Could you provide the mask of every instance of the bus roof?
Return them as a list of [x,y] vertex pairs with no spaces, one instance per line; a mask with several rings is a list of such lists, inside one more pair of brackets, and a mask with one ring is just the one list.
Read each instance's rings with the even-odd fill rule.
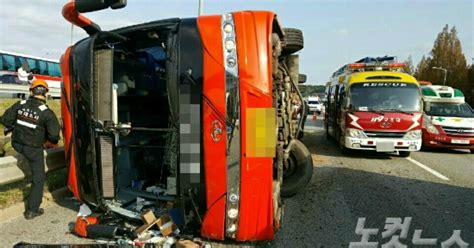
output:
[[406,73],[394,71],[368,71],[364,72],[355,72],[348,75],[348,79],[346,82],[349,84],[367,82],[381,82],[379,81],[388,82],[398,82],[418,84],[418,81],[412,76]]
[[17,56],[25,58],[29,58],[51,62],[59,63],[59,60],[50,59],[44,58],[28,55],[17,53],[0,50],[0,54],[5,54],[10,55]]

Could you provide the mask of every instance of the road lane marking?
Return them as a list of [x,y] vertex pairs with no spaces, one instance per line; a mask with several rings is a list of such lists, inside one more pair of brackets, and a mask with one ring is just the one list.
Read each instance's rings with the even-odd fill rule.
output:
[[411,157],[407,157],[406,159],[416,165],[420,167],[434,175],[439,178],[443,180],[449,181],[450,179],[438,172],[413,159]]

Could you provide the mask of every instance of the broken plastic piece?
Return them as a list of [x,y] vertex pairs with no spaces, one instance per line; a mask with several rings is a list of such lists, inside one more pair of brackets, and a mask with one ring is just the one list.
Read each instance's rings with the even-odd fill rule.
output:
[[166,241],[166,238],[164,237],[158,236],[154,236],[156,237],[153,237],[150,239],[145,242],[147,243],[162,244]]
[[153,194],[159,195],[165,192],[165,190],[157,186],[149,186],[151,187],[147,187],[146,190],[148,192],[155,193]]
[[168,177],[167,180],[167,187],[166,194],[169,195],[176,195],[176,178],[174,177]]
[[139,219],[141,219],[139,214],[135,212],[125,209],[115,204],[107,203],[106,205],[111,211],[123,216],[133,219],[141,220]]
[[163,245],[163,248],[171,248],[173,244],[177,243],[176,242],[175,238],[171,237],[169,237],[169,239],[168,237]]
[[98,218],[94,216],[88,216],[86,217],[82,216],[78,216],[76,220],[74,228],[74,232],[79,236],[83,237],[87,237],[87,226],[90,225],[94,225],[99,223]]
[[81,216],[85,217],[91,215],[92,213],[91,209],[86,204],[82,204],[80,207],[79,211],[77,215],[77,216]]

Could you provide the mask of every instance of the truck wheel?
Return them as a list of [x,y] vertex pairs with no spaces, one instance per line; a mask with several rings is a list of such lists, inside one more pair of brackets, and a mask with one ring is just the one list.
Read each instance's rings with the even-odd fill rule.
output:
[[410,151],[399,151],[399,156],[402,157],[409,157],[410,155]]
[[299,74],[298,81],[299,84],[302,84],[306,82],[307,80],[307,76],[304,74]]
[[284,197],[289,197],[294,195],[302,191],[306,186],[309,182],[312,176],[313,172],[313,164],[310,152],[308,150],[304,144],[300,140],[295,140],[295,142],[291,148],[286,168],[284,166],[283,175],[283,183],[281,191],[281,195]]
[[284,55],[288,55],[296,52],[304,48],[304,43],[303,34],[301,30],[293,28],[283,28],[285,34],[285,38],[284,39],[286,44],[283,48],[282,53]]

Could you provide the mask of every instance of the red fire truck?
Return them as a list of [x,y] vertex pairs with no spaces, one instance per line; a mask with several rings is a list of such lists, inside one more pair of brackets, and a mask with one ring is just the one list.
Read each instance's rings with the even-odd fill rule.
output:
[[67,49],[61,60],[63,79],[62,114],[69,175],[68,184],[77,199],[86,203],[95,210],[131,219],[141,218],[131,207],[138,197],[152,201],[157,213],[165,203],[179,209],[183,221],[174,220],[184,233],[198,233],[206,238],[245,241],[273,239],[275,231],[280,227],[282,211],[281,195],[292,195],[304,189],[312,174],[312,159],[307,149],[297,138],[301,120],[296,118],[294,105],[301,105],[302,97],[298,90],[298,55],[293,54],[303,48],[302,32],[296,29],[282,29],[273,12],[261,11],[242,11],[227,14],[184,19],[167,19],[126,27],[111,31],[105,31],[80,13],[103,9],[124,7],[125,0],[101,1],[75,0],[63,6],[63,17],[83,29],[90,35]]
[[326,135],[335,138],[344,153],[350,149],[365,150],[374,150],[378,152],[393,152],[398,151],[400,156],[408,157],[411,151],[418,151],[421,147],[422,101],[421,92],[417,80],[408,74],[398,71],[405,67],[404,63],[396,63],[395,57],[364,58],[351,64],[347,64],[334,73],[326,89],[327,98],[325,120]]

